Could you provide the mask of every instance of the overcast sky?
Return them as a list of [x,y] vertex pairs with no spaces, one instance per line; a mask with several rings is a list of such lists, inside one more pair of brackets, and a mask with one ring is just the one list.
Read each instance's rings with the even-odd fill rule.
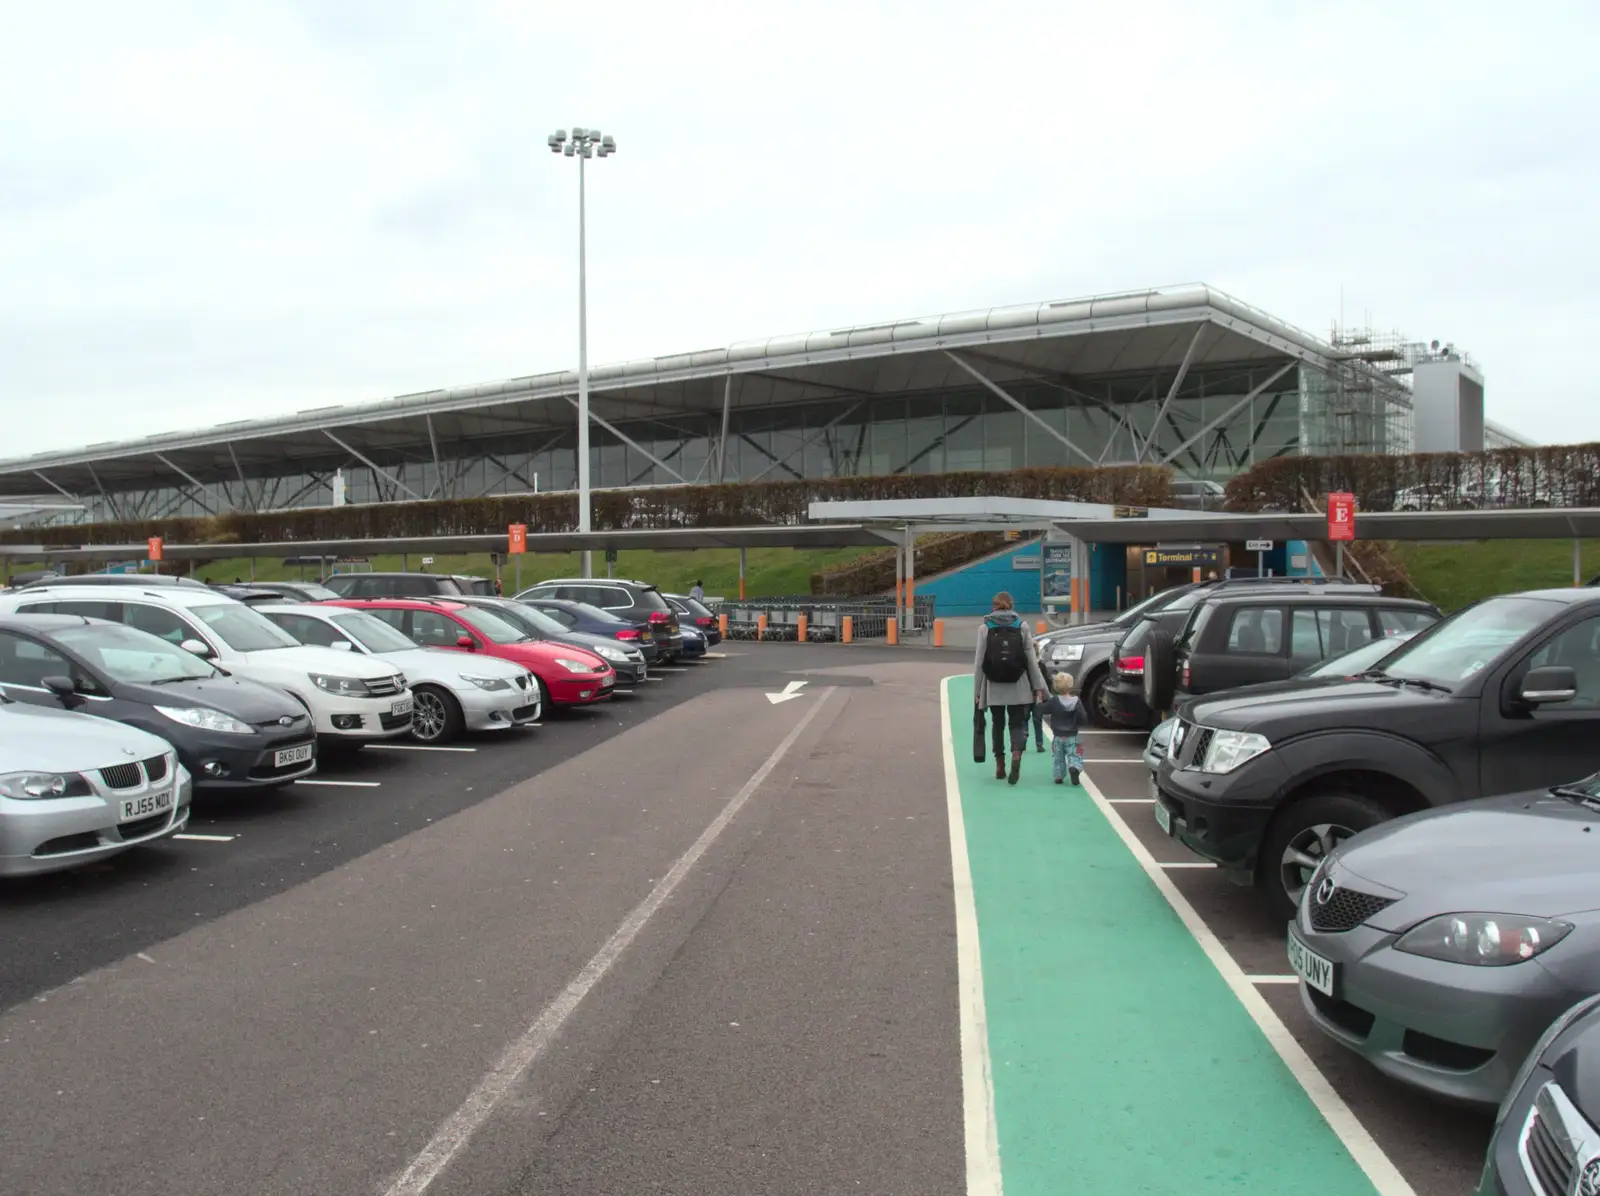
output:
[[1458,343],[1486,370],[1488,417],[1548,443],[1600,439],[1600,397],[1590,339],[1600,322],[1598,8],[1592,4],[1043,3],[562,4],[484,0],[0,1],[0,457],[576,366],[576,165],[546,152],[546,133],[577,122],[615,134],[620,153],[589,170],[591,362],[706,348],[764,335],[1202,280],[1324,337],[1343,306],[1345,320]]

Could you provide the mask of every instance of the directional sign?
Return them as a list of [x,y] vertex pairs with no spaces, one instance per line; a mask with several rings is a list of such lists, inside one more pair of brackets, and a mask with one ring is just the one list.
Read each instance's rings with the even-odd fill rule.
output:
[[1328,494],[1328,509],[1327,516],[1329,541],[1353,541],[1355,537],[1355,496],[1347,492],[1337,492]]
[[781,693],[767,693],[766,696],[770,704],[777,704],[803,696],[799,691],[808,683],[803,681],[790,681]]
[[1246,541],[1246,550],[1252,552],[1265,552],[1274,550],[1275,541],[1268,539],[1254,539]]

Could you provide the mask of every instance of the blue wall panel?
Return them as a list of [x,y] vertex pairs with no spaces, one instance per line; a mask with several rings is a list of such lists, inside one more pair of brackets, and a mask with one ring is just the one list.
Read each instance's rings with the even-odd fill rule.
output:
[[1018,613],[1037,614],[1041,611],[1039,569],[1016,569],[1012,563],[1014,557],[1020,556],[1037,558],[1041,551],[1039,541],[1021,544],[999,556],[978,562],[929,582],[917,581],[915,588],[918,595],[931,595],[936,599],[935,614],[939,617],[987,614],[991,610],[993,595],[1002,590],[1011,593]]

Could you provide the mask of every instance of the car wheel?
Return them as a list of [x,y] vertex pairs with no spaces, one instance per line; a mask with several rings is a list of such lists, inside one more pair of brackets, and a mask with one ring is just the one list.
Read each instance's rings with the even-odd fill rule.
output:
[[1109,679],[1109,669],[1102,669],[1095,672],[1087,681],[1082,691],[1082,700],[1095,726],[1105,728],[1117,726],[1112,716],[1106,691],[1106,686]]
[[535,677],[538,689],[541,713],[541,719],[553,713],[554,707],[549,688],[542,678]]
[[1161,629],[1154,629],[1146,646],[1143,679],[1143,695],[1153,721],[1159,721],[1163,712],[1169,711],[1175,692],[1175,665],[1174,638],[1171,633]]
[[1304,890],[1318,866],[1334,848],[1360,832],[1392,819],[1392,813],[1374,800],[1354,794],[1326,793],[1292,803],[1273,820],[1264,839],[1258,865],[1258,885],[1273,917],[1285,923],[1294,917]]
[[441,744],[450,742],[459,735],[464,721],[460,705],[453,695],[436,686],[424,685],[413,688],[413,717],[411,729],[412,738],[423,744]]

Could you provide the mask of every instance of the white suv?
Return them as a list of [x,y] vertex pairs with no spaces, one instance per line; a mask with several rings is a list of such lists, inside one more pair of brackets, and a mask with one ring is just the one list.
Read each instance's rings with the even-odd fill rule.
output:
[[0,613],[81,615],[120,623],[157,636],[210,660],[226,670],[284,691],[299,700],[311,714],[319,740],[355,744],[404,736],[410,731],[413,701],[404,675],[384,660],[303,644],[248,606],[209,589],[174,586],[157,588],[75,586],[64,583],[0,596]]

